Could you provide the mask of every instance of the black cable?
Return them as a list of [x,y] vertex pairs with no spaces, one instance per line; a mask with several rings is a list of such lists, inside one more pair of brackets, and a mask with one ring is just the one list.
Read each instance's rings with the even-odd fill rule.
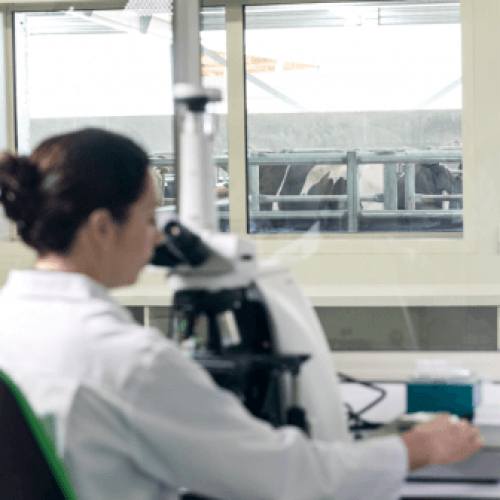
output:
[[344,403],[348,411],[349,430],[354,433],[355,439],[362,439],[361,430],[372,430],[381,427],[385,423],[376,423],[367,421],[361,418],[361,415],[381,402],[385,398],[387,394],[386,390],[373,384],[374,383],[359,380],[342,373],[338,372],[336,373],[342,382],[357,383],[381,393],[378,397],[360,410],[355,412],[350,404]]

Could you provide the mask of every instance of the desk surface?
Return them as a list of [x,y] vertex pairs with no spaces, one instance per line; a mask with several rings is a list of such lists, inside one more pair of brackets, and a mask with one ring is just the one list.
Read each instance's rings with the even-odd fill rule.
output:
[[488,497],[480,496],[482,497],[476,496],[471,497],[469,496],[452,496],[448,495],[443,497],[444,496],[437,496],[404,496],[399,498],[399,500],[500,500],[499,496]]
[[422,499],[431,500],[436,499],[443,500],[447,499],[460,500],[470,499],[472,500],[493,499],[500,500],[500,484],[492,485],[472,484],[428,483],[406,483],[400,492],[400,500],[410,499],[415,500]]
[[[400,500],[480,500],[493,499],[500,500],[500,483],[492,484],[450,483],[405,483],[400,492]],[[387,391],[386,399],[366,413],[363,417],[369,421],[380,422],[392,420],[404,412],[406,393],[405,385],[400,383],[379,384]],[[500,384],[484,383],[483,388],[483,403],[476,411],[474,423],[484,425],[500,425]],[[343,401],[350,403],[354,410],[360,409],[373,399],[373,393],[365,388],[352,384],[341,384],[341,392]]]

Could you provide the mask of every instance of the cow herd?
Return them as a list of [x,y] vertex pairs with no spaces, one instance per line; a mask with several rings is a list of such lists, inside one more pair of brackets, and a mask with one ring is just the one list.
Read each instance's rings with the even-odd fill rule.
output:
[[[347,195],[347,165],[311,165],[307,166],[289,165],[260,165],[259,170],[259,194],[287,196],[294,195],[303,195],[305,200],[264,201],[259,204],[259,211],[316,211],[347,210],[347,201],[331,200],[306,201],[308,195]],[[459,195],[463,194],[462,165],[453,171],[445,165],[436,163],[415,165],[415,193],[426,195]],[[372,196],[370,201],[360,201],[359,211],[383,210],[384,176],[383,166],[379,164],[360,164],[358,168],[358,176],[359,196],[364,197]],[[286,220],[278,218],[276,213],[272,218],[266,218],[262,213],[263,217],[255,217],[252,225],[255,231],[276,229],[281,228],[285,230],[307,230],[311,225],[311,219],[294,220],[293,216],[288,216]],[[417,195],[414,210],[459,210],[464,207],[461,199],[446,200],[434,199],[420,199]],[[403,210],[407,208],[405,189],[405,173],[403,169],[397,175],[397,210]],[[346,220],[322,217],[319,222],[319,230],[324,231],[342,230]],[[394,220],[389,223],[385,220],[378,223],[379,229],[386,229],[390,226],[397,228],[401,221]],[[430,222],[416,221],[411,224],[423,227]],[[375,229],[378,222],[369,222]],[[443,223],[449,224],[449,219]]]
[[[254,211],[250,213],[250,232],[306,231],[312,229],[327,232],[342,231],[346,229],[346,217],[317,217],[312,213],[310,217],[304,217],[304,212],[316,212],[347,210],[347,199],[318,199],[311,196],[340,195],[347,195],[347,166],[339,164],[299,165],[259,165],[259,195],[264,195],[284,197],[302,195],[300,201],[287,199],[269,201],[262,198],[257,205],[259,214]],[[421,163],[414,166],[415,179],[414,184],[415,200],[412,206],[408,207],[406,170],[400,166],[399,170],[395,170],[397,190],[396,200],[397,210],[413,209],[417,211],[442,210],[462,210],[463,202],[461,196],[448,200],[431,197],[421,197],[417,195],[463,195],[462,163],[453,170],[447,165],[436,163]],[[384,169],[382,164],[359,164],[358,169],[358,191],[361,198],[358,209],[361,214],[376,210],[384,210]],[[383,219],[372,218],[360,221],[360,230],[388,231],[429,229],[460,230],[462,222],[461,217],[429,220],[423,213],[422,218],[414,217],[407,220],[403,218]],[[175,180],[164,184],[163,195],[164,200],[175,198]],[[228,185],[217,185],[217,195],[219,199],[228,197]],[[162,178],[154,168],[154,173],[160,194]],[[302,211],[302,217],[295,217],[289,212]],[[288,212],[280,218],[279,212]],[[268,216],[272,211],[272,217]]]

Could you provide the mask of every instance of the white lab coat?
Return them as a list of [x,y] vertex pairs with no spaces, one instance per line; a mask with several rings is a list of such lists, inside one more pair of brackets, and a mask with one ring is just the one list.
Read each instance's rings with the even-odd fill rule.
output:
[[207,373],[195,362],[187,358],[157,330],[144,328],[135,323],[128,311],[117,304],[103,287],[82,275],[66,273],[27,270],[12,272],[0,295],[0,366],[18,383],[37,413],[55,415],[58,425],[58,445],[67,464],[80,500],[161,500],[174,498],[180,486],[225,500],[380,500],[395,498],[407,471],[407,455],[403,442],[396,437],[360,442],[323,443],[311,441],[295,428],[287,427],[277,430],[250,415],[232,394],[217,387]]

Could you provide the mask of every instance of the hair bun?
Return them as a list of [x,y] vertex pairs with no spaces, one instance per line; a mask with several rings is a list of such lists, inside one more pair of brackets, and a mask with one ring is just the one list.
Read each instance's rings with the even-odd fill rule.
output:
[[32,224],[39,207],[39,198],[38,189],[40,182],[40,175],[37,166],[26,157],[19,157],[9,154],[4,154],[0,159],[0,201],[4,206],[7,217],[19,224],[21,229]]

